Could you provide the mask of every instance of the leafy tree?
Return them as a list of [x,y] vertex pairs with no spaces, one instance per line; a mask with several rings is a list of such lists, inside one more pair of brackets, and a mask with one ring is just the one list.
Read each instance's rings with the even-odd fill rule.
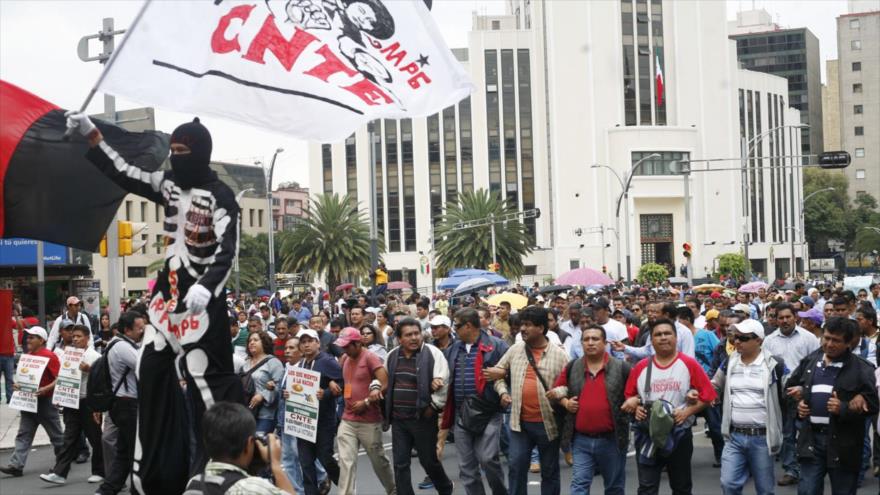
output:
[[[343,279],[367,275],[370,271],[370,245],[368,220],[364,213],[352,208],[349,195],[341,196],[335,194],[317,195],[311,199],[308,209],[308,216],[298,228],[284,236],[281,245],[281,265],[283,272],[296,272],[325,277],[329,288],[335,288]],[[380,240],[379,253],[384,251],[384,243]]]
[[721,255],[717,256],[718,262],[718,273],[722,275],[728,276],[738,280],[739,279],[745,277],[746,269],[747,267],[744,255],[740,253],[726,253]]
[[804,172],[804,197],[824,188],[833,187],[835,191],[826,191],[817,194],[804,204],[804,223],[806,231],[806,237],[811,253],[825,252],[828,240],[846,238],[848,231],[848,212],[849,208],[847,191],[848,185],[846,176],[840,173],[818,169],[806,168]]
[[[484,268],[492,262],[491,228],[489,225],[461,230],[455,230],[455,224],[513,213],[517,211],[514,205],[485,189],[479,189],[474,191],[462,191],[454,202],[448,203],[442,218],[435,229],[437,261],[437,268],[442,272],[453,268],[472,267]],[[519,221],[511,221],[504,224],[495,224],[495,235],[496,257],[501,269],[501,274],[509,278],[519,278],[524,272],[523,258],[534,250],[525,225]]]
[[[267,234],[260,234],[253,236],[242,234],[239,241],[239,274],[242,291],[253,293],[258,289],[268,287],[268,262],[267,258],[268,250],[268,238]],[[235,274],[232,275],[233,280],[228,281],[229,284],[235,284],[234,280]]]
[[641,266],[636,277],[641,281],[647,282],[653,285],[662,283],[667,279],[669,275],[666,267],[660,264],[654,263],[646,263]]

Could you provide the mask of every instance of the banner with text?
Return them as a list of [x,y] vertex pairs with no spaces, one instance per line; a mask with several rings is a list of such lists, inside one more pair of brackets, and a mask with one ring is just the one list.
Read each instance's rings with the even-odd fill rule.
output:
[[69,346],[64,349],[61,358],[61,365],[55,387],[52,402],[55,405],[68,408],[79,409],[80,392],[82,373],[80,366],[85,349],[80,349]]
[[285,402],[284,433],[313,442],[316,442],[319,405],[317,394],[320,384],[320,373],[298,367],[287,367],[287,387],[288,397]]
[[20,358],[16,371],[15,382],[19,389],[13,393],[9,405],[10,408],[17,409],[23,411],[37,413],[37,397],[36,393],[39,388],[39,384],[44,370],[48,364],[49,358],[47,357],[23,354]]

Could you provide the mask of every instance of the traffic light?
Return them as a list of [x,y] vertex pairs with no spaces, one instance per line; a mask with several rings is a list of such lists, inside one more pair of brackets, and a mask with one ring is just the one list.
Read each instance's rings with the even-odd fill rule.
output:
[[[132,255],[143,247],[147,241],[143,240],[134,240],[135,237],[148,228],[148,224],[139,222],[117,221],[118,243],[118,256],[125,256]],[[107,239],[106,234],[99,243],[99,252],[102,257],[108,257]]]
[[687,242],[683,244],[683,254],[685,258],[690,258],[692,254],[692,249],[691,244]]
[[849,153],[845,151],[835,151],[831,152],[819,153],[818,162],[819,166],[824,169],[839,169],[848,167],[851,162],[851,157]]

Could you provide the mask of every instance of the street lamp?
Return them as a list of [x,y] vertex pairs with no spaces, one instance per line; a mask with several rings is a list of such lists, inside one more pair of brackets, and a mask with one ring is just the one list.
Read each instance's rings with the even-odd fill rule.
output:
[[269,258],[268,262],[269,268],[269,290],[273,297],[276,291],[275,280],[275,266],[274,243],[274,231],[275,225],[274,220],[272,198],[272,183],[275,165],[278,154],[285,150],[280,147],[275,150],[266,178],[266,188],[268,211],[269,226],[268,237]]
[[[644,157],[636,162],[625,176],[626,180],[622,179],[615,169],[607,165],[598,164],[594,164],[589,168],[605,168],[612,172],[614,176],[618,179],[622,189],[621,193],[617,198],[615,211],[616,225],[618,232],[620,227],[619,222],[621,202],[624,201],[626,210],[625,215],[625,226],[626,234],[625,238],[626,244],[626,262],[627,280],[631,282],[631,264],[630,255],[631,251],[630,242],[629,209],[628,202],[628,191],[634,173],[641,164],[648,159],[661,157],[658,153],[653,153]],[[618,243],[617,263],[618,267],[618,274],[621,274],[619,245]]]
[[[240,297],[240,277],[239,254],[238,248],[236,251],[234,260],[235,282],[235,300],[238,301]],[[251,192],[255,192],[255,189],[251,188],[247,188],[239,192],[236,196],[236,203],[240,205],[241,200],[245,193]],[[241,231],[242,217],[240,213],[237,228],[237,235],[238,241],[240,244],[241,236]]]
[[[804,265],[804,271],[806,272],[809,266],[808,263],[809,250],[806,246],[806,238],[804,212],[806,201],[818,194],[824,192],[837,190],[833,187],[826,187],[813,192],[802,199],[800,203],[799,213],[800,229],[802,237],[802,257]],[[794,241],[792,238],[792,256],[794,252]]]
[[[806,124],[793,124],[778,126],[770,129],[747,140],[744,135],[741,139],[741,155],[740,159],[742,199],[743,203],[743,246],[744,256],[746,260],[746,279],[751,280],[751,262],[749,256],[748,246],[750,245],[749,238],[749,218],[746,212],[746,206],[748,203],[748,194],[747,165],[750,156],[754,149],[764,137],[782,129],[789,128],[802,129],[811,127]],[[791,171],[790,174],[790,181],[793,185],[793,179]],[[792,259],[792,266],[796,265]]]

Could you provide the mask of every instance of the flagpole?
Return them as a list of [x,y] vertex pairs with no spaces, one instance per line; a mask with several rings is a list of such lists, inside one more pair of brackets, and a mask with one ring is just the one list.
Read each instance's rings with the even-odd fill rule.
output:
[[[128,35],[122,38],[119,45],[119,48],[113,51],[98,79],[86,97],[79,110],[80,112],[84,112],[97,92],[106,76],[119,54],[123,50],[132,31],[134,31],[152,0],[145,0],[144,4],[136,16],[128,30]],[[65,132],[65,137],[69,137],[72,131],[70,128]]]

